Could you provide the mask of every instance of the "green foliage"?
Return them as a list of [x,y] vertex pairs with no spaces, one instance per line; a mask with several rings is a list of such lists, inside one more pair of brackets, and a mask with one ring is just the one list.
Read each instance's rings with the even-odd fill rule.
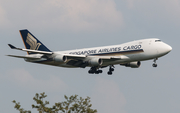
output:
[[18,110],[19,110],[20,113],[31,113],[31,111],[27,111],[22,108],[20,108],[21,106],[19,102],[18,103],[14,100],[11,102],[15,103],[15,104],[14,108]]
[[[37,92],[35,96],[33,99],[36,103],[37,105],[32,104],[32,108],[37,109],[38,112],[41,113],[97,113],[97,110],[92,109],[91,110],[92,104],[90,104],[91,100],[90,102],[90,97],[88,97],[84,99],[82,97],[78,98],[78,95],[73,95],[69,97],[65,96],[67,95],[64,96],[65,100],[65,101],[57,103],[51,107],[47,107],[47,106],[49,103],[49,101],[43,101],[43,99],[47,97],[44,92],[39,94]],[[31,113],[31,111],[27,111],[22,108],[19,107],[21,107],[20,103],[16,103],[15,99],[13,102],[14,103],[15,103],[14,109],[15,108],[21,112],[19,113]]]

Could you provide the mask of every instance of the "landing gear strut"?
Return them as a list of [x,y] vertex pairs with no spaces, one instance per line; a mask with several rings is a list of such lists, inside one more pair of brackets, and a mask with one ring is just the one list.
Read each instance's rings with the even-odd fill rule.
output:
[[100,70],[96,67],[91,67],[91,69],[87,72],[90,74],[97,74],[102,73],[102,70]]
[[112,73],[114,70],[114,66],[112,65],[110,65],[109,70],[107,74],[110,75],[112,75]]
[[156,60],[158,60],[158,58],[155,58],[153,62],[154,62],[152,66],[154,67],[158,67],[157,66]]

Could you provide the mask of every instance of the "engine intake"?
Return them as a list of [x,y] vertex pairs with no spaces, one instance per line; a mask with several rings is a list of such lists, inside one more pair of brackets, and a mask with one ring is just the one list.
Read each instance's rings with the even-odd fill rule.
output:
[[92,66],[99,66],[103,64],[103,60],[99,58],[94,58],[90,60],[89,59],[89,64]]
[[58,62],[62,63],[67,61],[67,57],[63,55],[56,55],[54,58],[55,63],[56,62]]
[[124,64],[119,64],[127,67],[135,68],[139,68],[141,64],[141,62],[139,61],[135,62],[132,62]]

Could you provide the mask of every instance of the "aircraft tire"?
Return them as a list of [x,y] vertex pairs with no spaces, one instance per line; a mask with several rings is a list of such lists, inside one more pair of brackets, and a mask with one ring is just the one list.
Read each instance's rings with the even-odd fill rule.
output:
[[102,70],[98,70],[99,74],[100,73],[104,72]]
[[89,74],[93,74],[95,73],[91,70],[89,70],[88,72]]
[[109,70],[107,74],[109,75],[112,75],[112,72],[110,71]]
[[99,71],[96,71],[95,74],[99,74]]
[[151,66],[156,67],[157,67],[157,64],[154,64]]

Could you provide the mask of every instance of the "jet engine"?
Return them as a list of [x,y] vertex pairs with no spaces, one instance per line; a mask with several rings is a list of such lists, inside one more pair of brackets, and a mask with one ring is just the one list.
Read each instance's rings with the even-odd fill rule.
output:
[[127,67],[135,68],[139,68],[141,64],[141,62],[139,61],[135,62],[132,62],[124,64],[119,64]]
[[62,63],[67,61],[67,57],[63,55],[56,55],[54,58],[55,63],[56,62],[58,62]]
[[92,66],[99,66],[103,64],[103,60],[99,58],[94,58],[90,60],[89,61],[88,63]]

